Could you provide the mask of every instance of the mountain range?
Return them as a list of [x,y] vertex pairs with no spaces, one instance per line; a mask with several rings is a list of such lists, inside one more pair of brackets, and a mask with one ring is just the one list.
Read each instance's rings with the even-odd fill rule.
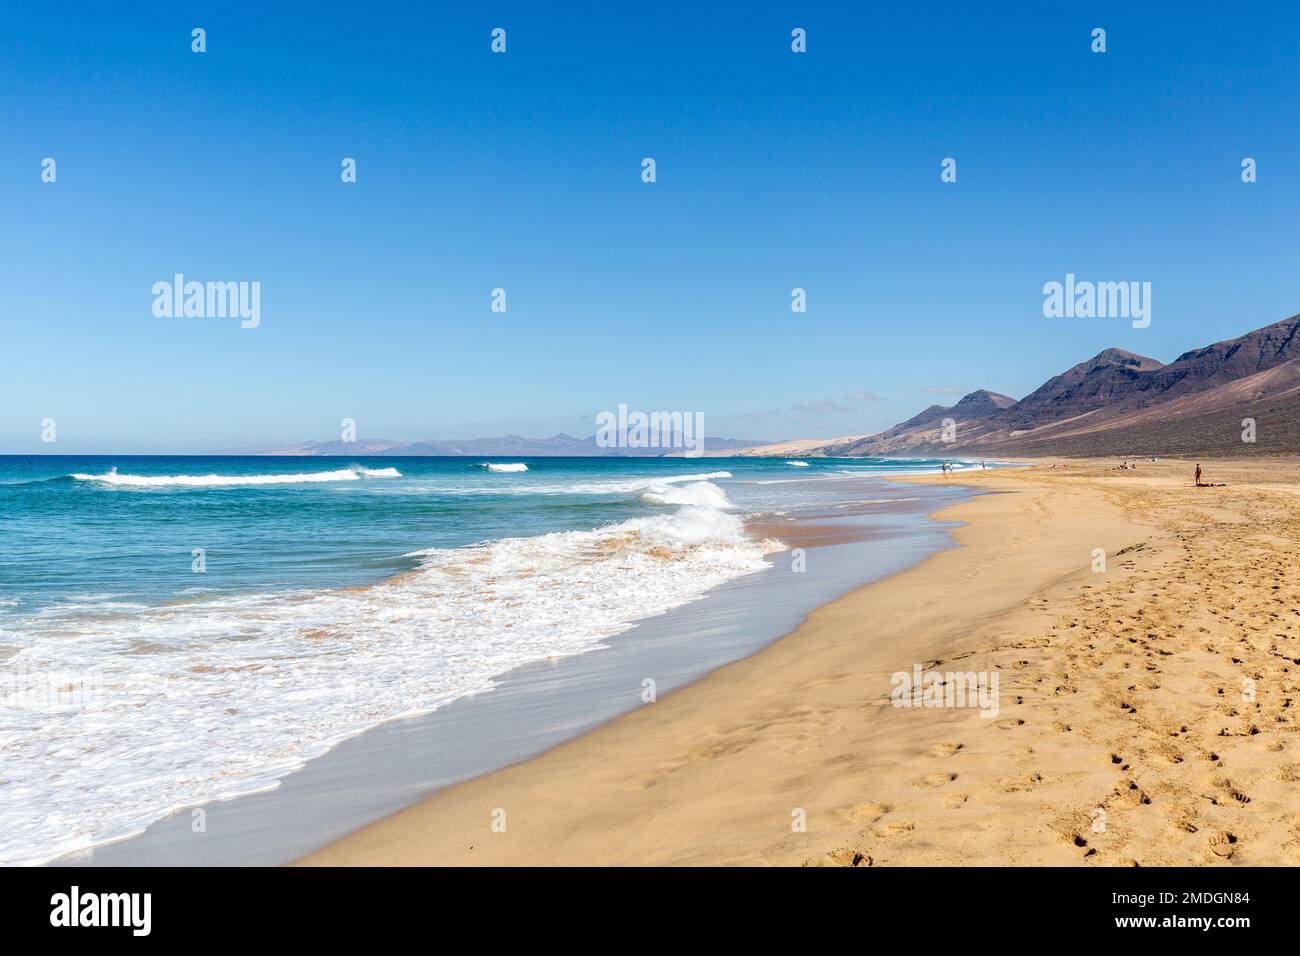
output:
[[[280,456],[417,456],[548,457],[571,456],[583,457],[610,456],[655,457],[681,453],[670,448],[612,448],[599,446],[595,435],[585,438],[576,438],[560,433],[548,438],[527,438],[516,435],[458,440],[429,440],[414,442],[402,442],[379,439],[344,441],[310,442],[271,449],[260,449],[255,454]],[[723,454],[763,443],[736,439],[705,437],[703,444],[707,454]]]
[[[875,434],[771,443],[711,437],[704,440],[705,453],[712,456],[790,456],[971,457],[1228,455],[1300,452],[1300,314],[1245,334],[1183,353],[1170,363],[1111,347],[1055,376],[1019,400],[980,388],[950,406],[932,405],[907,420]],[[661,448],[601,448],[595,437],[577,438],[561,433],[547,438],[503,437],[409,442],[378,440],[312,442],[258,451],[268,455],[333,456],[680,456],[682,452]],[[1253,442],[1244,441],[1248,420],[1253,421]]]
[[[1020,400],[981,389],[969,394],[952,406],[933,405],[908,420],[876,434],[779,443],[734,451],[738,455],[870,456],[1096,456],[1225,455],[1251,453],[1294,453],[1300,450],[1300,314],[1240,336],[1186,352],[1168,364],[1120,349],[1109,348],[1050,379]],[[1243,441],[1247,418],[1254,422],[1254,442]]]

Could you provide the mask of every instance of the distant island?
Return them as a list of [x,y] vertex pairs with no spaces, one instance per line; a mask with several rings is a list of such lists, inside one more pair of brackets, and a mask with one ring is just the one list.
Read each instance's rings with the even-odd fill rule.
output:
[[[527,438],[516,435],[458,440],[433,439],[415,442],[404,442],[376,439],[360,439],[350,442],[340,440],[307,443],[256,450],[252,454],[271,456],[363,456],[494,457],[507,456],[530,457],[661,457],[671,454],[679,457],[682,452],[671,452],[662,447],[634,448],[601,446],[594,435],[584,438],[577,438],[561,433],[548,438]],[[707,436],[703,442],[706,454],[721,454],[769,443]]]

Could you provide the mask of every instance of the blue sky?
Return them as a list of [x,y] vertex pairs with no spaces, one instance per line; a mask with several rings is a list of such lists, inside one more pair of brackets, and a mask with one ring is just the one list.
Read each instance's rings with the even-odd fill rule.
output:
[[[356,418],[362,439],[593,433],[596,412],[617,407],[704,412],[709,434],[769,439],[871,432],[980,386],[1021,397],[1051,375],[1111,345],[1169,360],[1184,351],[1300,312],[1300,16],[1291,4],[658,4],[422,4],[371,13],[363,6],[231,4],[69,5],[8,12],[0,46],[0,452],[180,451],[337,437],[341,418]],[[1124,319],[1044,319],[1042,285],[1065,276],[1152,282],[1152,326],[1136,330]],[[153,316],[151,286],[179,271],[191,279],[260,281],[262,324]],[[41,419],[58,421],[58,446],[39,443]],[[507,54],[489,52],[491,28],[507,29]],[[357,159],[358,183],[340,183],[341,158]],[[790,52],[791,28],[807,29],[808,53]],[[808,312],[790,313],[792,287],[807,289]],[[508,313],[489,311],[492,288],[507,289]],[[1259,182],[1241,183],[1240,161],[1257,159]],[[940,161],[957,158],[958,182],[940,182]],[[208,52],[190,52],[190,30],[206,28]],[[1107,53],[1090,52],[1092,28],[1107,29]],[[41,183],[40,161],[56,158],[58,182]],[[640,181],[645,156],[656,159],[658,182]]]

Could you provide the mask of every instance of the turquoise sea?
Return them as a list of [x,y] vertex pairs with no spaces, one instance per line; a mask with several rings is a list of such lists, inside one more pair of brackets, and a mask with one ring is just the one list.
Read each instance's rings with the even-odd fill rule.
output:
[[889,507],[918,491],[880,479],[940,469],[936,460],[599,458],[476,459],[460,458],[76,457],[0,457],[0,753],[0,863],[31,863],[129,835],[178,808],[262,790],[340,741],[386,721],[431,711],[457,699],[491,690],[504,674],[528,664],[595,651],[640,621],[696,600],[726,582],[771,568],[788,547],[769,531],[791,515]]

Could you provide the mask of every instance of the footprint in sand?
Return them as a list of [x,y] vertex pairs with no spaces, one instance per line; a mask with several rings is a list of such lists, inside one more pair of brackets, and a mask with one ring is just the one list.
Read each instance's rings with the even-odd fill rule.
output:
[[913,781],[912,786],[917,787],[936,787],[944,785],[957,779],[958,774],[947,772],[934,772],[925,775]]
[[1033,790],[1041,784],[1044,778],[1041,773],[1035,771],[1018,778],[1012,777],[1003,778],[998,781],[1004,792],[1008,793],[1023,792]]
[[1182,763],[1185,758],[1182,750],[1171,743],[1160,743],[1152,751],[1159,755],[1171,764],[1175,764]]
[[1117,794],[1123,803],[1132,806],[1143,806],[1151,804],[1151,797],[1134,782],[1129,779],[1120,789]]
[[1166,814],[1171,826],[1177,830],[1187,833],[1195,833],[1200,829],[1196,822],[1197,818],[1197,812],[1194,805],[1177,805],[1170,808]]
[[964,744],[957,742],[944,742],[933,745],[928,752],[933,756],[938,757],[948,757],[953,755],[963,748]]
[[891,806],[884,803],[872,802],[856,805],[849,810],[849,816],[856,821],[870,824],[875,822],[892,810]]
[[915,830],[915,824],[910,822],[906,822],[887,825],[873,830],[874,835],[879,838],[886,838],[899,836],[911,832]]
[[1062,835],[1058,838],[1066,844],[1071,845],[1083,851],[1082,856],[1086,858],[1097,855],[1097,849],[1089,846],[1088,840],[1078,832]]
[[1237,787],[1228,778],[1215,778],[1211,783],[1217,788],[1224,792],[1226,799],[1222,800],[1217,796],[1211,799],[1212,804],[1230,806],[1235,805],[1243,805],[1249,803],[1251,798]]
[[1226,860],[1233,856],[1237,848],[1238,838],[1230,832],[1224,831],[1211,836],[1208,841],[1211,860],[1221,859]]
[[848,867],[872,866],[874,861],[871,857],[855,849],[846,848],[830,852],[829,859],[838,865]]

